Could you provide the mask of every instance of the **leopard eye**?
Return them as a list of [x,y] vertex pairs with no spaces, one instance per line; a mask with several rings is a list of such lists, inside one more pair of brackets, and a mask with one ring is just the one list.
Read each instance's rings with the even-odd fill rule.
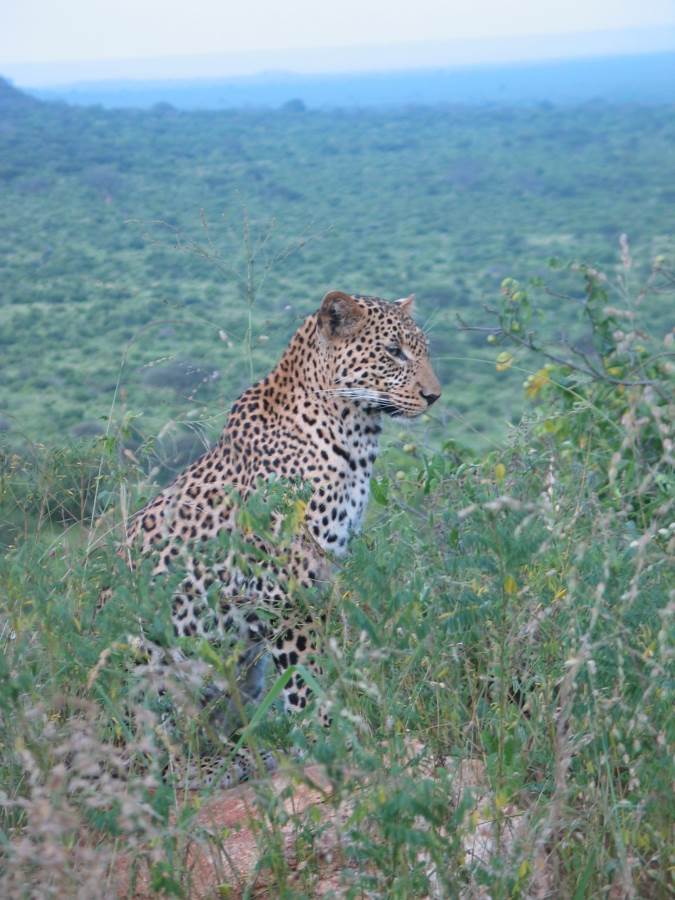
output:
[[397,359],[401,361],[406,361],[407,357],[401,347],[393,345],[386,348],[387,352],[392,356]]

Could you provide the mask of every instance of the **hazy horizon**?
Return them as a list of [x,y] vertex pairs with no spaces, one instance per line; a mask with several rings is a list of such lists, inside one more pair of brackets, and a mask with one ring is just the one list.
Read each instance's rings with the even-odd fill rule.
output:
[[627,0],[590,0],[583,9],[570,9],[560,0],[538,3],[533,0],[515,0],[507,12],[496,0],[476,0],[470,9],[455,10],[440,0],[418,0],[414,12],[385,4],[385,0],[344,0],[337,18],[334,11],[310,15],[310,0],[295,0],[280,19],[277,7],[269,0],[259,0],[249,8],[237,10],[236,14],[210,0],[195,0],[189,11],[172,9],[161,14],[159,0],[103,2],[93,9],[83,0],[68,0],[57,16],[47,0],[27,0],[19,7],[3,12],[0,34],[0,72],[20,87],[44,88],[107,80],[171,80],[227,78],[277,72],[300,74],[354,73],[542,61],[600,56],[655,53],[675,50],[675,4],[661,0],[645,0],[638,10]]

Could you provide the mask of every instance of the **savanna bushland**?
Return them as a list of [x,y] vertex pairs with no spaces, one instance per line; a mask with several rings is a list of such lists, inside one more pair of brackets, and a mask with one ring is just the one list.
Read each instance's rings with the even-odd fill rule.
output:
[[[77,108],[34,100],[0,84],[0,714],[0,895],[10,897],[195,896],[194,848],[214,859],[210,896],[314,897],[321,891],[348,897],[671,897],[672,779],[673,385],[675,117],[673,105],[479,106],[310,111],[295,103],[279,111],[182,112],[164,104],[147,111]],[[324,735],[309,716],[287,720],[278,708],[279,683],[272,678],[261,710],[251,713],[237,740],[253,749],[288,750],[286,788],[263,779],[251,789],[247,820],[257,847],[254,864],[244,871],[228,856],[232,830],[206,826],[199,815],[214,791],[184,791],[166,760],[200,751],[200,705],[187,697],[172,732],[157,693],[138,682],[128,636],[141,628],[171,645],[167,586],[153,585],[144,565],[131,573],[115,553],[118,523],[216,438],[234,397],[271,368],[294,330],[330,287],[394,298],[415,291],[445,395],[422,422],[388,422],[373,484],[368,521],[326,597],[325,677],[315,691],[331,704],[334,724]],[[297,750],[323,765],[322,803],[295,809],[288,799],[305,777]],[[181,641],[181,648],[226,676],[234,662],[205,643]],[[250,527],[263,529],[269,512],[259,505],[246,511]],[[113,599],[97,612],[99,592],[113,583]]]

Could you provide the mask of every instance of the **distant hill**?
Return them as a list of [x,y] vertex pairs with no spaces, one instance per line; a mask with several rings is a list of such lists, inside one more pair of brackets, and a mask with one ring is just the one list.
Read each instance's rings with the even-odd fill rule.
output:
[[0,77],[0,114],[8,114],[19,110],[36,108],[40,102],[26,93],[15,88],[7,79]]
[[309,108],[342,108],[445,104],[472,104],[529,105],[545,102],[565,105],[596,100],[653,104],[675,101],[675,52],[654,54],[576,59],[534,63],[469,66],[420,70],[315,75],[273,72],[260,75],[225,79],[143,80],[84,82],[58,87],[31,90],[35,97],[50,100],[56,99],[79,105],[100,105],[110,108],[149,108],[158,103],[168,103],[180,109],[277,108],[292,100],[300,100]]

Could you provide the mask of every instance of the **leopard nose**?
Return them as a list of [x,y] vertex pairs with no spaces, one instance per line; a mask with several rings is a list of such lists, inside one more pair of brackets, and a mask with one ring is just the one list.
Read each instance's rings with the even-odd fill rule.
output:
[[439,399],[440,394],[430,393],[425,393],[424,391],[420,391],[421,396],[425,399],[430,407],[435,401]]

